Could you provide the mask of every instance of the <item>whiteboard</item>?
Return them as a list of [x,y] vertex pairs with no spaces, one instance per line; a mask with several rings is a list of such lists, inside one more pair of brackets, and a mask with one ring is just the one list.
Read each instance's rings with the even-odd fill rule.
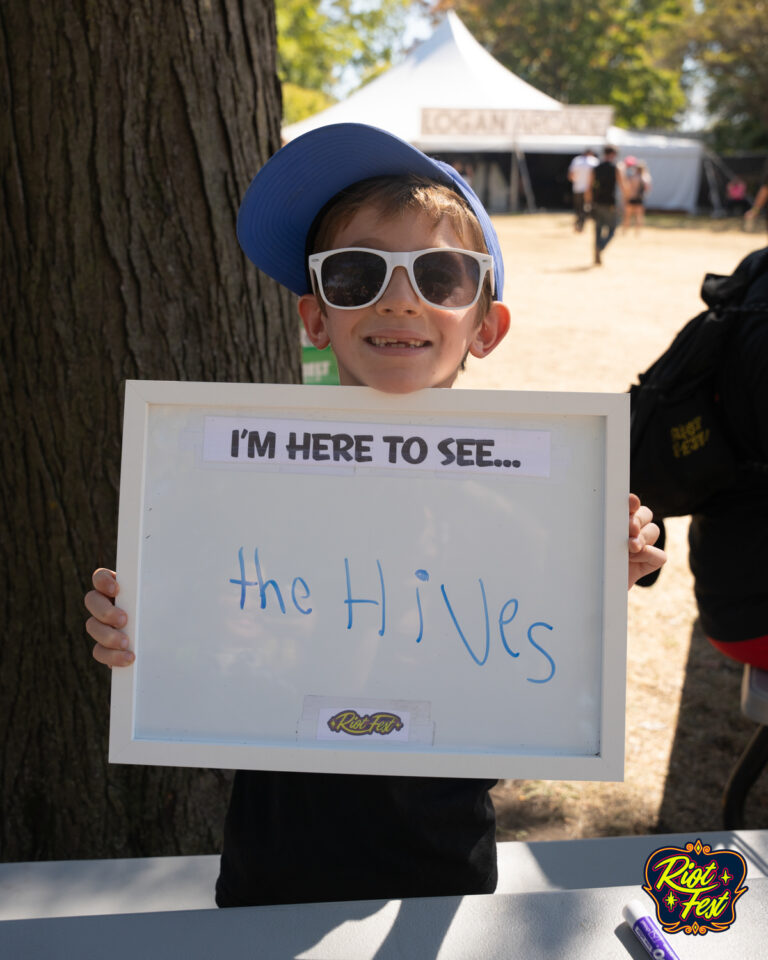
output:
[[121,605],[127,612],[135,665],[112,671],[111,762],[345,773],[502,778],[619,779],[623,777],[627,567],[628,407],[627,395],[430,389],[409,395],[387,395],[366,388],[129,381],[126,388],[117,563]]

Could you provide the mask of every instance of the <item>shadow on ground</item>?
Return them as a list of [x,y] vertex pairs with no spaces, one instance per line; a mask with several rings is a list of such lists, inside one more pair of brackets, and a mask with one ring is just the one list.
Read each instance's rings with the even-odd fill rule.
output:
[[[722,829],[722,794],[731,770],[747,744],[757,725],[743,716],[740,709],[740,691],[743,666],[719,654],[708,642],[697,619],[693,627],[677,725],[657,825],[657,832],[690,832]],[[749,794],[745,808],[744,829],[768,829],[768,769],[762,773]]]

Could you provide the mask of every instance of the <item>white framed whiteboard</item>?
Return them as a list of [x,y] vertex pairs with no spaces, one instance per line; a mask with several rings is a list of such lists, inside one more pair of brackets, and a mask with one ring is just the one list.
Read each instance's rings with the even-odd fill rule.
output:
[[109,759],[114,762],[296,771],[498,778],[619,779],[623,777],[627,589],[628,397],[624,395],[432,389],[408,395],[387,395],[366,388],[130,381],[126,385],[118,545],[119,604],[127,611],[134,666],[113,670]]

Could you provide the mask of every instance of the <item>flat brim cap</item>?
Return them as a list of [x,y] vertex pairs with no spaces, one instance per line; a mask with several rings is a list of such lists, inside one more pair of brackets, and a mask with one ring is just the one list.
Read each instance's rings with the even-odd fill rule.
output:
[[360,123],[343,123],[319,127],[289,142],[270,158],[253,179],[242,201],[237,222],[237,236],[243,251],[258,268],[298,295],[310,292],[306,268],[306,242],[308,233],[317,215],[329,200],[346,187],[371,177],[416,174],[452,186],[466,201],[478,219],[488,250],[494,260],[494,287],[496,299],[502,296],[504,274],[501,252],[496,232],[481,202],[469,185],[452,166],[429,157],[405,141],[382,129]]

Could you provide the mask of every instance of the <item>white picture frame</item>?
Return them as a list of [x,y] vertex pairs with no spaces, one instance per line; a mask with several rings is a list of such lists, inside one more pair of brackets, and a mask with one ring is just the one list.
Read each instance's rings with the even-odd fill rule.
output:
[[109,760],[120,763],[398,775],[611,780],[623,779],[627,593],[628,395],[446,389],[388,396],[366,388],[130,381],[126,383],[118,546],[119,605],[128,612],[134,666],[113,670]]

